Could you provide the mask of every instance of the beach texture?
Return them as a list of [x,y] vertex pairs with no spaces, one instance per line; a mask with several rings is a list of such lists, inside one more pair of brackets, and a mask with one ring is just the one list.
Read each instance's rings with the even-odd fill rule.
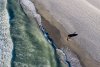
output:
[[[67,46],[69,46],[80,58],[84,65],[84,66],[89,67],[98,67],[100,65],[99,61],[100,63],[100,44],[99,46],[100,40],[99,42],[100,38],[100,22],[99,24],[100,19],[98,18],[100,18],[100,14],[99,5],[100,2],[96,0],[95,1],[93,0],[42,0],[44,1],[38,0],[32,0],[35,4],[40,14],[44,17],[49,21],[50,21],[51,24],[57,27],[61,31],[60,27],[61,28],[63,28],[62,31],[64,28],[64,31],[63,31],[66,35],[62,35],[62,42],[68,43]],[[66,40],[67,34],[74,33],[72,32],[77,32],[78,34],[78,36],[74,38],[73,37],[70,41],[66,41]],[[54,23],[53,18],[51,22],[51,16],[56,20]],[[61,25],[60,26],[58,25],[57,24],[57,23]],[[69,44],[71,45],[68,45]]]

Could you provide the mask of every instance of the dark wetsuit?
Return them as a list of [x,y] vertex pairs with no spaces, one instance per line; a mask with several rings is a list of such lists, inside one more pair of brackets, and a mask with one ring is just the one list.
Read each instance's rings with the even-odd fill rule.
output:
[[78,35],[78,33],[77,35],[75,31],[73,34],[69,34],[67,40],[71,38],[72,37],[74,37]]
[[75,34],[69,34],[68,37],[73,37],[79,35],[77,34],[73,33]]

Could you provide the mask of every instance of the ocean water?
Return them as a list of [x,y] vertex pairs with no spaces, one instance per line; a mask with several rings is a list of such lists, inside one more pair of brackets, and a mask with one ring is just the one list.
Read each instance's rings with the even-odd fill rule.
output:
[[[18,2],[17,0],[9,0],[8,3],[8,7],[15,13],[13,14],[14,16],[10,21],[11,29],[10,27],[11,31],[11,36],[14,44],[13,55],[11,67],[59,67],[61,63],[58,61],[56,61],[56,59],[54,51],[51,45],[47,41],[40,30],[37,23],[33,17],[33,16],[31,17],[29,16],[33,14],[25,14],[24,10],[22,8]],[[59,62],[59,66],[57,66],[57,62]],[[26,11],[27,13],[27,10]]]

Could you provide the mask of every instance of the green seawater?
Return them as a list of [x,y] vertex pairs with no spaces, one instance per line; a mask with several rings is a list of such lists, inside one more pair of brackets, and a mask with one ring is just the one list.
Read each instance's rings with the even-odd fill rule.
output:
[[7,7],[9,12],[10,18],[10,22],[9,22],[11,26],[10,30],[11,32],[11,36],[13,41],[14,47],[13,52],[13,56],[11,66],[14,67],[63,67],[59,64],[61,64],[59,60],[57,60],[55,52],[51,45],[50,45],[44,37],[40,30],[39,29],[37,24],[35,20],[34,19],[30,19],[24,12],[22,8],[18,2],[18,0],[8,0],[8,5]]
[[12,61],[12,67],[56,67],[56,63],[54,53],[52,48],[45,39],[39,29],[35,21],[33,20],[29,20],[29,19],[24,13],[22,9],[16,0],[9,0],[8,3],[8,8],[9,8],[13,11],[14,15],[14,17],[11,21],[10,19],[11,29],[11,35],[13,40],[14,46],[14,50],[13,54],[14,54]]

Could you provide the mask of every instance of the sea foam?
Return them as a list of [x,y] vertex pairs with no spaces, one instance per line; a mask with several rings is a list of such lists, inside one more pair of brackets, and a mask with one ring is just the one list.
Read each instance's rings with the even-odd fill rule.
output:
[[8,13],[6,8],[7,0],[0,0],[0,5],[2,5],[0,8],[0,67],[11,67],[11,63],[12,55],[13,45],[12,40],[10,34],[10,30],[9,17]]

